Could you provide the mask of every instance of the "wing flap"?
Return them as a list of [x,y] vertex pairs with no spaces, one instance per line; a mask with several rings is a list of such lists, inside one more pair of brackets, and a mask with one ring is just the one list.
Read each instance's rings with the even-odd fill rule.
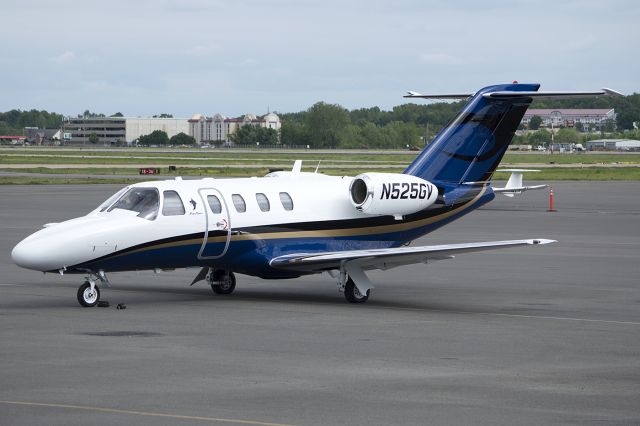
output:
[[363,269],[387,269],[398,266],[452,258],[456,254],[492,250],[503,248],[532,245],[541,245],[555,242],[555,240],[543,239],[527,239],[523,240],[513,240],[486,242],[453,244],[426,246],[363,250],[354,250],[319,253],[302,253],[280,256],[271,260],[270,265],[275,268],[303,271],[319,271],[338,268],[346,262],[355,262]]

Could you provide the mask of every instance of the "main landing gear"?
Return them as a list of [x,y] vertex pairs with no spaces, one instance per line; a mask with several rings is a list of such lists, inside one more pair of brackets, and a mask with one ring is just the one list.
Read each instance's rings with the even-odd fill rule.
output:
[[345,285],[344,292],[345,299],[350,303],[363,303],[367,301],[369,297],[370,291],[371,290],[367,290],[365,294],[362,294],[357,287],[352,279],[349,277]]
[[100,291],[97,285],[97,281],[99,281],[107,287],[111,286],[103,270],[97,272],[99,273],[90,272],[88,276],[85,279],[84,283],[78,288],[77,295],[77,299],[80,305],[84,307],[93,307],[99,304],[100,298]]
[[346,300],[350,303],[363,303],[367,301],[370,295],[371,290],[373,286],[366,275],[360,268],[345,263],[341,265],[340,270],[334,271],[329,271],[329,274],[337,280],[338,291],[344,294]]
[[206,277],[207,282],[209,283],[214,293],[224,295],[231,294],[235,290],[236,282],[235,274],[231,271],[219,270],[210,269],[210,270]]

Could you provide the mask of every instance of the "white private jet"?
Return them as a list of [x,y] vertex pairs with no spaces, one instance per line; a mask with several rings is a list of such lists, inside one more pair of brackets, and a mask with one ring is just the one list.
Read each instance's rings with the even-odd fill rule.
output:
[[[191,284],[205,279],[216,294],[230,294],[236,286],[235,272],[270,279],[285,279],[324,272],[331,273],[348,302],[359,303],[367,301],[373,287],[365,271],[452,258],[455,254],[519,246],[548,244],[554,241],[542,238],[413,247],[408,246],[413,240],[457,219],[490,201],[496,196],[489,182],[533,98],[615,95],[609,88],[596,92],[538,92],[539,84],[513,84],[487,86],[474,94],[433,96],[411,93],[408,97],[470,97],[457,116],[402,173],[366,173],[352,177],[302,172],[298,162],[291,172],[274,172],[260,178],[173,180],[138,183],[124,188],[85,216],[54,224],[48,224],[16,245],[12,252],[12,260],[21,267],[45,272],[83,274],[87,277],[76,293],[81,306],[95,306],[100,300],[99,285],[110,286],[106,273],[137,270],[162,270],[193,267],[202,268]],[[502,191],[512,194],[524,191],[521,178],[512,180]]]

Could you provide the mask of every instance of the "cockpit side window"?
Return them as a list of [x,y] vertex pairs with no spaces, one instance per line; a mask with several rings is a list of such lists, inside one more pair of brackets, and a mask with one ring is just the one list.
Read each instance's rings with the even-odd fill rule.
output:
[[163,203],[162,214],[165,216],[185,215],[185,209],[182,200],[177,192],[172,190],[163,191],[164,202]]
[[115,209],[120,209],[133,211],[137,212],[139,217],[149,220],[154,220],[157,216],[159,208],[159,194],[157,189],[153,188],[144,188],[136,187],[129,190],[112,206],[107,210],[110,212]]

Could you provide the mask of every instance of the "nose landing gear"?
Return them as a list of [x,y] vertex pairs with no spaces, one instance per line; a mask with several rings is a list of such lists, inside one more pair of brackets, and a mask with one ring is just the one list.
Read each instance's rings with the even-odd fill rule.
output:
[[98,280],[107,287],[111,287],[111,286],[103,270],[97,272],[99,273],[90,272],[88,276],[85,279],[84,283],[78,288],[77,295],[77,299],[80,305],[84,307],[93,307],[99,304],[100,298],[100,291],[97,285]]
[[95,281],[91,281],[87,280],[78,288],[77,299],[81,306],[86,307],[92,307],[97,305],[99,301],[100,297],[100,291],[96,284],[95,286]]

